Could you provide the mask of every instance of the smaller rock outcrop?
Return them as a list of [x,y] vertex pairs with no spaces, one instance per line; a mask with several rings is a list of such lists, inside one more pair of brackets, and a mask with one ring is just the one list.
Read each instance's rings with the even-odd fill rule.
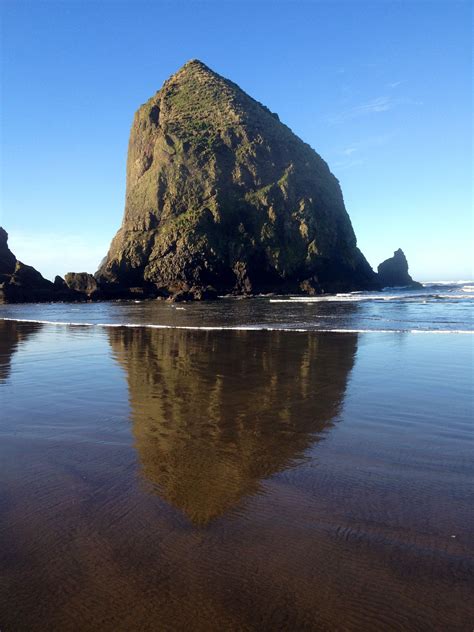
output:
[[33,268],[17,261],[12,275],[2,275],[2,281],[0,284],[0,302],[40,302],[53,300],[52,295],[54,291],[54,285],[49,281],[43,278],[42,275]]
[[85,272],[76,273],[70,272],[65,275],[65,285],[71,290],[83,294],[90,299],[97,299],[101,297],[99,285],[93,275]]
[[408,272],[408,262],[402,249],[397,249],[392,257],[382,262],[377,268],[378,274],[378,279],[382,287],[404,287],[408,286],[413,287],[422,287],[422,285],[412,279]]
[[44,278],[36,269],[17,260],[15,256],[8,247],[8,233],[0,226],[0,303],[44,302],[57,301],[64,301],[87,300],[87,296],[69,288],[61,277],[56,277],[54,283]]
[[54,287],[51,282],[43,278],[41,274],[33,268],[24,264],[16,259],[15,255],[11,252],[8,246],[8,235],[6,231],[0,227],[0,302],[17,302],[50,300],[49,296],[52,292]]
[[72,272],[65,275],[65,279],[59,276],[55,277],[54,282],[45,279],[36,269],[17,260],[15,256],[8,247],[8,233],[0,226],[0,303],[49,302],[78,302],[101,300],[133,299],[154,298],[158,296],[165,298],[171,297],[177,300],[186,300],[196,298],[213,298],[216,292],[211,288],[206,290],[184,287],[175,288],[177,296],[173,297],[170,293],[160,295],[153,284],[148,284],[143,287],[123,287],[116,285],[101,284],[93,275],[85,272],[76,273]]

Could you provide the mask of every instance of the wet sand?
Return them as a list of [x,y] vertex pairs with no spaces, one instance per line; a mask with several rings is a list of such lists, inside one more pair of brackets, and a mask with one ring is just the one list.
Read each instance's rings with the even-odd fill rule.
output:
[[5,631],[259,630],[472,630],[473,622],[474,557],[472,383],[472,337],[401,334],[320,334],[312,332],[198,331],[53,326],[0,321],[0,630]]

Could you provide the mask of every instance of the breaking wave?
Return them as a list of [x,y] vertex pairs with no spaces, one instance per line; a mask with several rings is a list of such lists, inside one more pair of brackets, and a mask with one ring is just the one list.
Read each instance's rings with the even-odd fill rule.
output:
[[391,329],[343,328],[292,327],[282,325],[278,326],[252,325],[223,325],[209,326],[175,325],[140,323],[100,323],[78,322],[55,321],[39,319],[0,318],[0,320],[12,322],[31,323],[59,326],[91,328],[145,328],[169,330],[212,331],[281,331],[299,333],[401,333],[428,334],[474,334],[473,330],[423,329],[410,328],[412,329],[396,328]]
[[320,302],[351,302],[374,301],[378,302],[393,301],[402,301],[437,300],[442,299],[453,300],[471,298],[465,294],[474,293],[474,285],[470,282],[434,282],[423,284],[423,288],[415,289],[408,287],[400,287],[387,289],[380,292],[365,292],[361,291],[328,295],[306,296],[290,296],[269,298],[271,303],[280,303],[301,302],[305,303]]

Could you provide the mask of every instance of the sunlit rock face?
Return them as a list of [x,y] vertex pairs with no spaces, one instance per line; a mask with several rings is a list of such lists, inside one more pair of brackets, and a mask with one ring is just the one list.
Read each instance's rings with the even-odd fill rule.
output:
[[237,85],[217,74],[197,60],[191,60],[166,82],[161,89],[136,112],[131,131],[128,152],[126,202],[123,222],[96,276],[102,284],[120,287],[147,286],[162,294],[183,295],[189,298],[206,298],[219,293],[249,294],[272,291],[318,293],[324,291],[354,290],[377,287],[376,276],[359,250],[338,182],[322,158],[280,121],[277,115],[242,91]]
[[348,377],[352,368],[357,347],[357,335],[351,334],[334,336],[281,332],[197,332],[177,330],[160,331],[147,328],[109,329],[109,339],[116,358],[126,372],[129,388],[132,427],[142,475],[150,488],[180,510],[195,524],[205,524],[230,510],[238,507],[244,498],[262,491],[262,480],[303,460],[306,451],[329,431],[341,410]]

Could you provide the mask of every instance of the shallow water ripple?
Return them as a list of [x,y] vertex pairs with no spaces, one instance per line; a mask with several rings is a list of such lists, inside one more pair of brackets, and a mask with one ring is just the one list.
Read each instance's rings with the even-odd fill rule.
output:
[[81,327],[0,321],[0,626],[2,632],[83,631],[274,631],[471,630],[474,613],[471,597],[474,587],[473,445],[472,336],[421,336],[405,333],[341,334],[316,332],[164,330],[145,327]]

